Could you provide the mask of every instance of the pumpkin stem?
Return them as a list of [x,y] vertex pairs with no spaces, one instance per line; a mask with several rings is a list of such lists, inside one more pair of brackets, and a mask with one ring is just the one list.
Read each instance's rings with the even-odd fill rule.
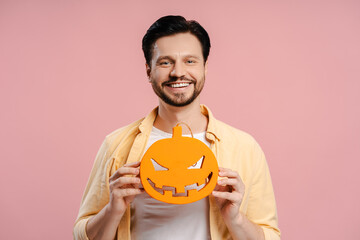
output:
[[[176,127],[177,127],[181,124],[185,125],[189,130],[191,134],[192,138],[194,138],[192,131],[189,125],[184,122],[180,122],[178,123],[177,123]],[[181,131],[180,136],[182,136],[182,132]]]
[[182,127],[177,125],[177,127],[176,125],[173,129],[173,133],[172,137],[174,138],[178,138],[182,137]]

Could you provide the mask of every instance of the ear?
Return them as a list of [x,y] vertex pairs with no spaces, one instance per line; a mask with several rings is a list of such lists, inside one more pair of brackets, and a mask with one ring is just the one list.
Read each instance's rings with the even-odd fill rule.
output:
[[207,72],[208,60],[205,62],[204,68],[205,76],[207,75]]
[[150,82],[151,70],[150,66],[146,63],[145,64],[147,76]]

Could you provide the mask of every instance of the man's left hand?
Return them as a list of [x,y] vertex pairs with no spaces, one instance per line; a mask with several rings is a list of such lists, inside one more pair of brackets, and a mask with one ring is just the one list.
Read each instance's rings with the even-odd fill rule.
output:
[[241,179],[241,178],[237,172],[230,169],[224,168],[219,167],[219,177],[222,177],[222,179],[218,180],[216,187],[212,193],[218,206],[225,221],[232,221],[238,218],[240,213],[239,214],[239,210],[244,194],[245,190],[245,186]]

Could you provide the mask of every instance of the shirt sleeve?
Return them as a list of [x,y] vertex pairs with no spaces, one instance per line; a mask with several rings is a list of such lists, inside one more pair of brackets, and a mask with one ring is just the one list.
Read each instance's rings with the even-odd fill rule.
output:
[[254,158],[255,164],[251,186],[247,214],[250,220],[259,225],[263,229],[266,240],[280,240],[280,231],[278,227],[278,220],[277,211],[274,193],[270,174],[268,166],[263,152],[259,145],[255,141],[254,150]]
[[79,213],[74,225],[73,232],[73,236],[75,240],[88,240],[86,232],[86,226],[88,221],[92,216],[97,214],[109,201],[109,188],[108,177],[110,172],[109,155],[109,144],[107,143],[107,139],[105,139],[98,152],[96,156],[94,164],[86,187],[82,198]]

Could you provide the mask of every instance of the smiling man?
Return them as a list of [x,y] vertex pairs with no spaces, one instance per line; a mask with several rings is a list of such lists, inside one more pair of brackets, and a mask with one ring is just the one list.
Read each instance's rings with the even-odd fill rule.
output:
[[[159,99],[159,106],[144,118],[117,130],[107,136],[98,153],[83,197],[78,217],[74,227],[74,239],[242,239],[280,239],[275,200],[268,167],[262,150],[251,136],[214,118],[208,107],[200,104],[200,94],[203,88],[207,72],[207,60],[210,48],[210,39],[204,28],[195,21],[188,21],[180,16],[165,16],[156,21],[148,30],[143,39],[143,49],[146,61],[146,72],[153,89]],[[140,161],[146,150],[158,140],[171,137],[172,128],[179,122],[187,123],[196,138],[207,144],[215,155],[219,166],[219,178],[215,189],[210,196],[195,202],[181,205],[164,203],[150,197],[142,188],[139,175]],[[183,134],[190,134],[186,127]],[[188,186],[189,190],[198,186]]]
[[147,72],[154,91],[158,96],[162,100],[168,105],[180,107],[191,104],[199,95],[204,85],[207,65],[202,54],[202,47],[197,37],[189,33],[177,33],[179,34],[163,37],[156,41],[153,47],[153,56],[151,60],[147,65]]

